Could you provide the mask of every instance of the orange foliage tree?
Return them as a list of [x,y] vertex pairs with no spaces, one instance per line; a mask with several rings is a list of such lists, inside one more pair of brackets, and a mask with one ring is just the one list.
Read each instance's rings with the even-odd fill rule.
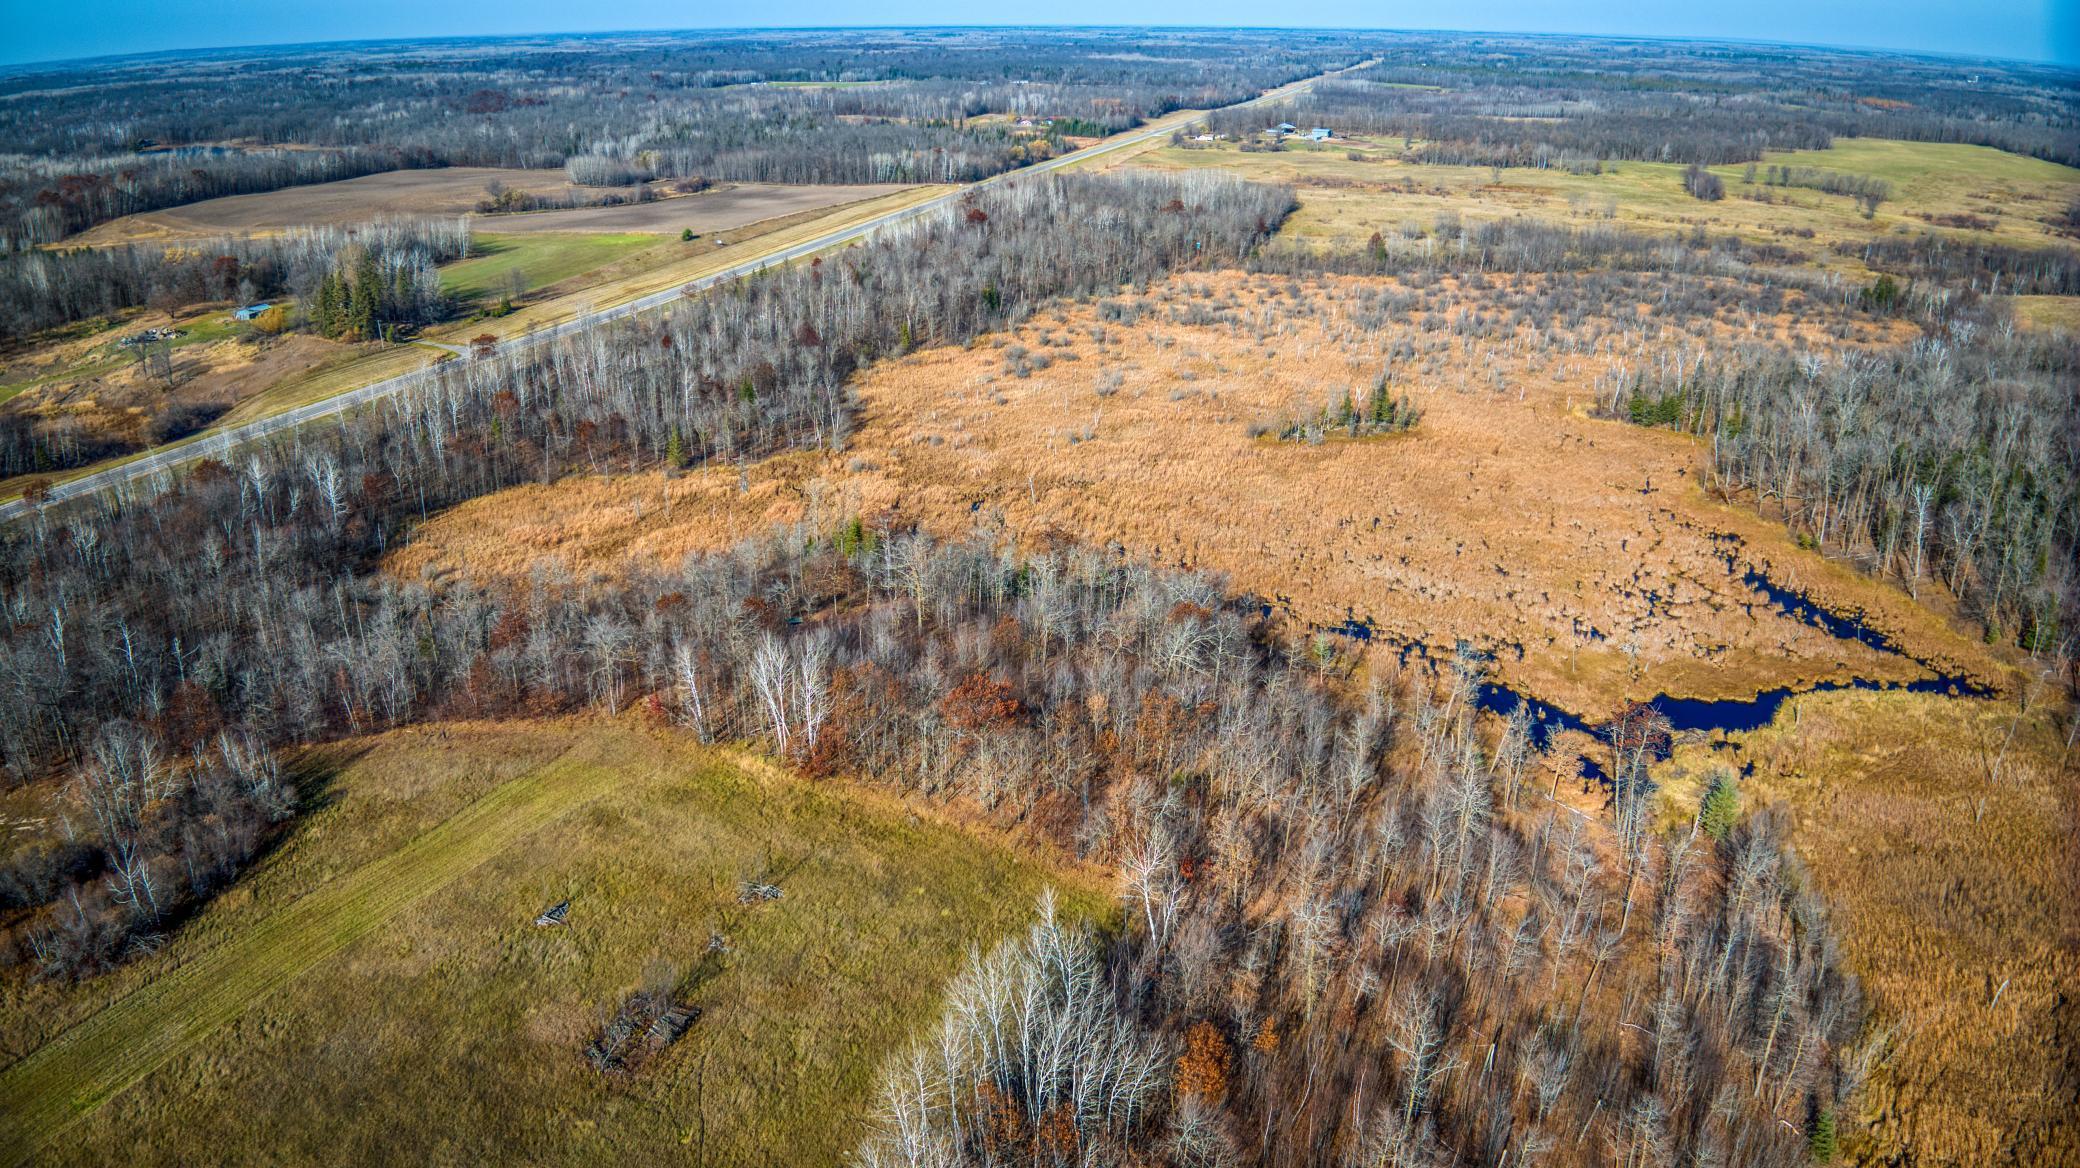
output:
[[1186,1036],[1186,1052],[1177,1060],[1176,1089],[1180,1099],[1194,1096],[1211,1101],[1219,1101],[1226,1093],[1230,1060],[1230,1052],[1226,1039],[1212,1023],[1202,1020],[1189,1027]]

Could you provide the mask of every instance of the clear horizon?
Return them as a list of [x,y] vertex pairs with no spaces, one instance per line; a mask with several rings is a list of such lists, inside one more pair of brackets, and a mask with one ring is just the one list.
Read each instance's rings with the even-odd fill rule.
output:
[[[1261,11],[1226,2],[1186,6],[1155,0],[1133,5],[1056,6],[1054,22],[981,22],[957,18],[972,9],[931,0],[903,5],[835,4],[825,0],[775,0],[770,21],[753,24],[685,22],[680,6],[636,0],[617,6],[618,26],[572,27],[567,7],[535,0],[498,4],[459,0],[433,13],[397,0],[377,0],[347,15],[337,10],[291,10],[250,0],[205,4],[190,0],[118,0],[92,5],[94,20],[79,20],[76,8],[18,13],[15,38],[0,48],[0,66],[12,69],[104,57],[379,41],[701,31],[937,27],[1227,27],[1566,35],[1739,42],[2005,59],[2080,68],[2080,6],[2055,0],[2003,0],[1971,9],[1939,0],[1861,1],[1816,6],[1789,0],[1759,0],[1736,11],[1702,12],[1644,0],[1604,0],[1558,10],[1534,0],[1478,0],[1457,6],[1452,27],[1431,26],[1437,12],[1368,5],[1370,20],[1352,20],[1361,6],[1337,0],[1310,6],[1307,19],[1275,24],[1220,17]],[[1102,12],[1107,19],[1076,19]]]

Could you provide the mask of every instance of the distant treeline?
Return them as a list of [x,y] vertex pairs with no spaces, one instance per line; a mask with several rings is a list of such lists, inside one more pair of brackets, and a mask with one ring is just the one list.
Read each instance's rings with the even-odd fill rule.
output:
[[1761,160],[1764,150],[1822,149],[1838,137],[1879,137],[1985,145],[2080,166],[2080,103],[2070,75],[2048,66],[1771,47],[1493,36],[1413,35],[1388,40],[1377,49],[1381,63],[1317,87],[1288,105],[1215,115],[1214,128],[1240,136],[1283,121],[1364,136],[1400,139],[1418,161],[1459,165],[1589,168],[1605,160],[1717,165]]
[[[954,35],[890,30],[664,36],[532,39],[236,52],[52,66],[0,79],[0,151],[20,154],[0,174],[0,248],[49,243],[108,218],[213,197],[416,166],[559,167],[578,159],[576,180],[617,184],[664,176],[803,183],[944,182],[976,179],[1047,156],[1065,131],[1110,132],[1174,109],[1221,105],[1362,57],[1348,34],[971,30]],[[1023,132],[984,113],[1059,119],[1057,128]],[[171,151],[164,145],[239,143]]]
[[[382,172],[444,164],[433,155],[384,147],[359,147],[340,149],[250,149],[191,156],[169,152],[73,155],[59,154],[8,160],[0,169],[0,254],[56,242],[94,225],[119,217],[225,196],[270,191],[284,187],[348,179]],[[0,107],[18,115],[30,99],[18,98]]]
[[2010,245],[1963,241],[1931,233],[1913,237],[1886,236],[1862,242],[1845,241],[1834,247],[1838,254],[1856,257],[1868,267],[1934,283],[1939,286],[1992,294],[2037,295],[2080,295],[2080,250],[2064,247],[2023,248]]

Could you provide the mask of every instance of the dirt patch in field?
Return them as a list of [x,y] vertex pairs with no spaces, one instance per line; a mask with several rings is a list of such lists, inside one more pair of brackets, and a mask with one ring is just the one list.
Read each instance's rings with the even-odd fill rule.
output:
[[[1062,535],[1164,563],[1214,568],[1313,626],[1367,621],[1374,643],[1426,646],[1435,655],[1464,640],[1495,654],[1495,670],[1510,684],[1577,711],[1600,713],[1620,693],[1732,698],[1823,679],[1908,680],[1926,672],[1913,658],[1993,676],[1992,657],[1899,592],[1795,545],[1779,525],[1699,489],[1699,447],[1684,436],[1590,417],[1600,378],[1653,354],[1703,346],[1704,337],[1664,330],[1647,339],[1648,311],[1625,330],[1589,325],[1536,342],[1525,330],[1465,331],[1499,289],[1426,288],[1421,312],[1383,313],[1376,295],[1405,291],[1386,281],[1305,281],[1226,275],[1173,282],[1140,302],[1074,306],[969,349],[934,350],[878,366],[859,379],[860,429],[842,455],[794,454],[744,468],[712,468],[679,478],[580,479],[493,495],[436,520],[391,561],[395,572],[521,573],[545,559],[599,571],[631,559],[664,562],[799,520],[828,525],[850,512],[957,534],[985,522],[1029,541]],[[1351,391],[1361,400],[1384,369],[1392,391],[1424,412],[1414,432],[1383,438],[1288,442],[1251,434]],[[1743,577],[1753,569],[1838,611],[1862,611],[1909,656],[1838,638],[1776,607]],[[1831,343],[1811,325],[1741,319],[1731,310],[1701,333],[1776,332],[1790,343]],[[1856,325],[1844,344],[1879,339],[1874,326]]]
[[67,240],[67,246],[93,246],[274,231],[300,226],[345,226],[385,216],[467,214],[486,197],[486,185],[495,181],[511,189],[537,195],[557,194],[572,189],[562,170],[457,167],[389,172],[334,182],[292,187],[270,192],[225,197],[117,219]]
[[[67,246],[96,246],[270,232],[303,226],[346,226],[386,216],[472,215],[494,181],[513,191],[548,197],[575,190],[561,170],[456,167],[392,172],[249,195],[231,196],[117,219],[67,240]],[[511,233],[552,231],[677,233],[685,229],[704,233],[872,198],[909,188],[902,185],[806,186],[746,183],[639,204],[477,216],[482,230]]]

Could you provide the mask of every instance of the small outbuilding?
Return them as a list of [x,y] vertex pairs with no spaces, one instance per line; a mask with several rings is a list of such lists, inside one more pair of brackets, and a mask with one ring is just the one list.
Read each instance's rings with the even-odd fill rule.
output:
[[242,322],[251,321],[272,308],[271,303],[263,302],[237,308],[234,313],[235,320]]

